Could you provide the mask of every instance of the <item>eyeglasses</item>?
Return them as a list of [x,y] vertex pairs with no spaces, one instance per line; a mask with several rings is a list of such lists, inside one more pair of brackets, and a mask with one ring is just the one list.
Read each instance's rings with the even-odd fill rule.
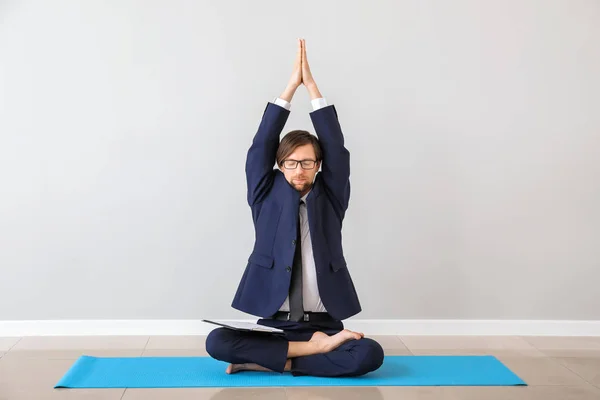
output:
[[299,160],[301,161],[288,159],[283,161],[283,165],[285,169],[296,169],[298,164],[300,164],[303,170],[310,170],[314,168],[316,164],[316,160]]

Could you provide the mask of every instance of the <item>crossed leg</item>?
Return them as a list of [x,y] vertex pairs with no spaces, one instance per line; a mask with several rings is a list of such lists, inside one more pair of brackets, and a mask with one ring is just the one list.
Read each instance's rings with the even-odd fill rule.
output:
[[290,341],[286,338],[273,335],[268,335],[230,330],[225,328],[217,328],[210,333],[206,341],[206,350],[213,358],[230,363],[226,371],[228,373],[234,373],[245,370],[282,372],[288,371],[295,375],[306,375],[334,377],[339,376],[359,376],[378,369],[383,363],[383,351],[380,345],[375,341],[355,332],[344,330],[330,336],[322,332],[314,332],[309,341]]

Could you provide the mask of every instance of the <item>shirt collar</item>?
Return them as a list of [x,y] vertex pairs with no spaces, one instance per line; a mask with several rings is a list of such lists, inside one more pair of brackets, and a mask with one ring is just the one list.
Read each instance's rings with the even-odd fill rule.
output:
[[309,192],[305,194],[305,195],[301,197],[301,201],[306,204],[306,199],[308,195],[309,195],[311,191],[309,191]]

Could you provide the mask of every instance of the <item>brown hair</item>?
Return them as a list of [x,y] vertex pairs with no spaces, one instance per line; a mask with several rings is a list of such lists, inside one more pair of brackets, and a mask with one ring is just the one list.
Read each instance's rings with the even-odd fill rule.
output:
[[276,155],[277,163],[280,167],[282,163],[297,147],[312,143],[313,146],[317,162],[322,160],[322,153],[319,141],[317,137],[304,130],[293,130],[286,134],[280,142]]

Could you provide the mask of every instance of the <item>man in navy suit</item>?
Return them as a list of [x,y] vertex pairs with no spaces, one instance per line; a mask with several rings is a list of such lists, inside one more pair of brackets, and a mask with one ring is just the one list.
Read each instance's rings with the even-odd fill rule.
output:
[[[247,199],[252,211],[256,237],[255,244],[232,304],[234,308],[262,318],[256,323],[285,330],[285,336],[217,328],[206,339],[206,350],[213,358],[231,363],[225,371],[229,374],[244,370],[290,372],[294,375],[333,376],[359,376],[378,369],[383,364],[384,352],[378,343],[360,333],[345,329],[341,320],[360,313],[361,306],[343,254],[341,230],[350,195],[350,163],[336,109],[322,97],[309,68],[304,40],[299,39],[293,74],[283,94],[266,106],[260,125],[248,152],[246,161]],[[309,90],[313,110],[310,114],[318,138],[305,131],[297,130],[287,133],[280,142],[279,137],[289,115],[293,94],[302,83]]]

